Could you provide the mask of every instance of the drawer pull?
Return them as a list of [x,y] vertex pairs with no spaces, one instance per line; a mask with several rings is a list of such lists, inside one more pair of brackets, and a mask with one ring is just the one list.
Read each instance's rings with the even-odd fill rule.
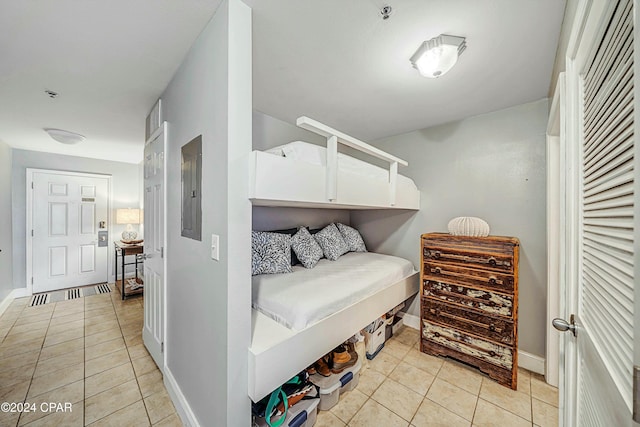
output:
[[497,279],[493,276],[489,278],[489,283],[493,285],[495,285],[497,283]]
[[434,332],[434,336],[436,337],[440,337],[440,333],[438,332]]
[[432,268],[430,269],[432,273],[437,274],[441,274],[441,269],[438,267],[434,268]]
[[489,330],[493,332],[497,331],[496,330],[496,328],[494,324],[492,324],[489,326]]
[[491,257],[488,259],[488,263],[492,266],[496,266],[497,261],[496,260],[494,257]]
[[490,350],[488,354],[492,357],[494,357],[498,354],[495,351],[491,350]]
[[435,257],[433,258],[439,259],[441,255],[442,254],[438,251],[434,251],[433,256]]

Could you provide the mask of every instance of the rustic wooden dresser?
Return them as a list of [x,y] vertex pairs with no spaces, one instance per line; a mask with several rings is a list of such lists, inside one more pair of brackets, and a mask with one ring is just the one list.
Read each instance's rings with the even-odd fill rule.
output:
[[456,236],[444,233],[431,233],[421,235],[422,264],[421,274],[421,351],[428,354],[448,356],[477,367],[499,383],[515,390],[517,386],[517,336],[519,239],[511,237],[478,237]]

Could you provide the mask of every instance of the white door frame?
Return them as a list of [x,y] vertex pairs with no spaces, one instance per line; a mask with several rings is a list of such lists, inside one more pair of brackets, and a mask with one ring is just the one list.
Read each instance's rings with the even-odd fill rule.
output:
[[[26,168],[26,228],[25,232],[26,250],[26,288],[28,297],[33,294],[33,286],[32,282],[33,272],[32,254],[33,252],[31,235],[31,231],[33,227],[33,190],[32,186],[34,173],[43,173],[55,175],[77,176],[107,179],[108,190],[107,193],[107,229],[111,234],[112,226],[112,221],[111,208],[113,195],[112,194],[112,176],[107,174],[101,174],[77,172],[60,170],[55,170],[32,168]],[[107,280],[112,270],[112,258],[109,254],[111,245],[107,245]],[[110,243],[112,237],[110,234],[108,240]]]

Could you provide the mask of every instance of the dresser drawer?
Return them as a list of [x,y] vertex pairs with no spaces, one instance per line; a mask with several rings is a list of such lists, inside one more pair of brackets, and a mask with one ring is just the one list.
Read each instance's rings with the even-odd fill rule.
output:
[[428,298],[423,298],[423,306],[422,318],[428,320],[444,325],[448,325],[461,330],[467,331],[475,335],[488,338],[494,341],[508,345],[513,345],[513,323],[505,319],[498,317],[493,317],[457,306],[454,306]]
[[513,258],[510,254],[498,253],[492,253],[485,251],[475,251],[472,249],[442,246],[438,247],[429,246],[431,247],[423,247],[423,259],[426,261],[434,261],[440,263],[463,265],[473,268],[480,268],[513,273]]
[[448,327],[444,327],[422,319],[423,327],[422,338],[439,344],[443,346],[459,352],[493,364],[497,366],[509,369],[513,368],[513,348],[488,341],[487,341],[467,333]]
[[423,280],[423,295],[429,297],[445,301],[462,305],[484,311],[489,314],[503,316],[511,318],[513,315],[514,299],[514,295],[503,294],[487,290],[478,289],[461,285],[431,280]]
[[510,274],[498,272],[468,268],[456,265],[437,263],[426,261],[423,266],[423,278],[437,281],[441,280],[473,286],[479,286],[505,293],[512,293],[514,289],[514,276]]

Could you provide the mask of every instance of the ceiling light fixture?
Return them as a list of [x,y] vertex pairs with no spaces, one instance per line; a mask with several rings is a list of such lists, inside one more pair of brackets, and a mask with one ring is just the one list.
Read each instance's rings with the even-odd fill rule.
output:
[[50,137],[59,142],[66,144],[76,144],[85,140],[85,136],[75,133],[64,130],[59,129],[47,128],[42,129],[48,133]]
[[434,78],[440,77],[449,71],[456,63],[459,57],[466,48],[466,42],[464,37],[463,37],[442,34],[438,36],[422,43],[418,49],[410,59],[411,64],[425,77]]

